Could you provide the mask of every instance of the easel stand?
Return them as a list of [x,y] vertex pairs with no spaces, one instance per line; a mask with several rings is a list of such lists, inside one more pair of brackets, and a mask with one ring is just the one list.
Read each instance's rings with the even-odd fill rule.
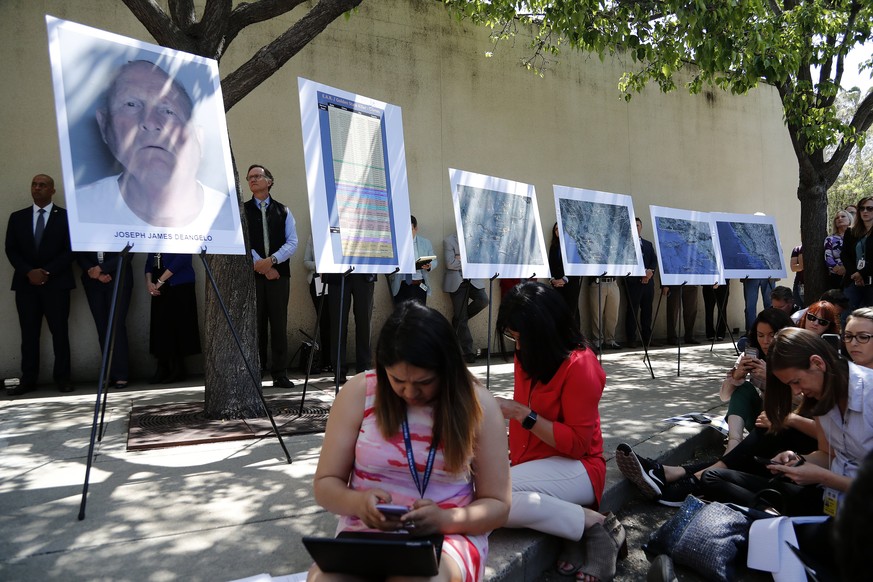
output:
[[[719,322],[724,322],[725,328],[730,338],[735,351],[738,355],[739,353],[732,330],[727,319],[726,307],[729,297],[729,292],[726,292],[723,301],[716,301],[717,311],[717,317],[714,326],[717,333]],[[714,335],[709,351],[713,352],[716,338]],[[730,280],[728,279],[725,283],[726,287],[730,285]]]
[[256,375],[250,363],[246,357],[242,344],[216,283],[212,272],[206,260],[206,248],[204,247],[199,255],[210,283],[217,298],[228,325],[253,384],[254,389],[260,400],[266,414],[269,419],[275,434],[284,452],[288,464],[291,464],[292,460],[281,436],[278,428],[264,398],[262,391],[262,385],[259,375]]
[[[327,294],[326,290],[327,286],[322,281],[322,288],[319,297],[317,314],[312,337],[304,333],[310,339],[312,346],[310,350],[308,361],[305,367],[305,376],[300,406],[298,412],[298,417],[303,414],[306,393],[310,376],[315,353],[320,349],[319,345],[314,338],[319,335],[320,324],[323,313],[324,305]],[[321,338],[323,343],[325,338]],[[290,359],[293,361],[293,357]]]
[[[679,292],[678,303],[679,307],[677,315],[676,327],[675,328],[677,332],[676,338],[677,344],[677,377],[681,377],[681,345],[684,335],[687,331],[684,325],[683,315],[684,299],[684,289],[687,285],[687,281],[684,281],[679,287]],[[681,327],[682,334],[679,333]],[[671,293],[673,288],[671,286]],[[667,313],[669,317],[671,314]]]
[[[340,376],[343,363],[341,360],[342,356],[342,350],[345,339],[342,334],[343,324],[343,316],[345,311],[344,307],[345,295],[344,291],[347,277],[355,270],[355,266],[350,266],[346,271],[341,274],[340,286],[339,309],[339,316],[336,324],[338,327],[336,351],[336,357],[334,371],[335,394],[338,393],[340,385]],[[392,274],[398,272],[400,268],[396,268]]]
[[[128,243],[120,253],[114,280],[109,319],[104,343],[97,392],[86,464],[86,469],[78,517],[79,521],[84,520],[91,466],[92,467],[95,442],[102,439],[104,428],[104,421],[108,390],[108,380],[110,376],[111,364],[114,348],[119,290],[132,245]],[[99,417],[99,440],[98,437],[98,415]]]
[[493,294],[493,282],[499,275],[499,273],[495,273],[489,280],[488,305],[487,343],[486,358],[486,389],[490,389],[490,372],[492,335],[492,316]]
[[[632,309],[634,321],[636,326],[637,333],[644,351],[644,363],[650,372],[652,379],[655,379],[655,377],[648,351],[648,343],[642,334],[640,314],[639,313],[639,309]],[[630,271],[624,279],[625,287],[626,297],[630,298],[630,293],[628,285],[628,279],[631,275]],[[652,341],[651,340],[651,333],[648,341]],[[632,338],[628,338],[629,341]]]

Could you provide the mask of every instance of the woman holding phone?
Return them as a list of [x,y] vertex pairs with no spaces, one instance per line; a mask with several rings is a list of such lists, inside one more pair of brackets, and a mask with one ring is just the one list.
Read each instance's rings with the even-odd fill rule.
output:
[[[510,492],[505,425],[497,401],[468,371],[451,324],[438,312],[411,300],[400,303],[383,327],[376,346],[375,370],[355,375],[340,391],[330,413],[314,482],[315,501],[340,517],[337,532],[360,531],[380,532],[403,530],[415,536],[443,535],[439,572],[435,580],[480,580],[484,577],[488,532],[503,525],[509,511]],[[308,580],[332,580],[338,578],[312,565]],[[396,508],[378,509],[381,504],[401,506]]]
[[526,527],[563,538],[565,547],[558,559],[557,568],[560,574],[588,582],[594,580],[605,582],[614,579],[617,559],[627,554],[626,533],[613,514],[604,515],[596,511],[605,485],[606,464],[602,454],[602,440],[598,407],[607,377],[570,314],[566,303],[556,291],[541,283],[526,280],[516,286],[502,299],[496,325],[504,353],[507,341],[514,346],[514,393],[512,399],[498,398],[503,415],[508,420],[512,486],[512,504],[506,527]]

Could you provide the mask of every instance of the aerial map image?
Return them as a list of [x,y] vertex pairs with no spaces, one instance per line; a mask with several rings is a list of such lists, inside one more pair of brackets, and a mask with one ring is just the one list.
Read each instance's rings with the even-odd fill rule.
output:
[[777,235],[772,224],[762,223],[715,221],[725,269],[742,270],[778,270],[782,268],[781,253]]
[[658,216],[655,220],[655,227],[657,231],[661,262],[664,273],[694,275],[718,275],[719,271],[716,251],[708,222]]
[[565,198],[560,198],[559,203],[562,227],[565,234],[565,250],[568,262],[580,264],[613,265],[632,265],[637,263],[629,211],[626,206]]
[[461,220],[468,262],[498,265],[520,265],[543,264],[544,260],[539,247],[537,233],[537,222],[532,198],[488,189],[459,184],[458,190]]

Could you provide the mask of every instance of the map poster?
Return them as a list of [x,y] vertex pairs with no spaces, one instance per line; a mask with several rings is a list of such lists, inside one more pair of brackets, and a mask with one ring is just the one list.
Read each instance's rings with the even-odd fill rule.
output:
[[724,284],[724,277],[722,271],[721,254],[717,245],[717,235],[708,213],[654,206],[650,206],[654,235],[654,244],[659,260],[659,267],[662,285],[671,286],[686,284],[695,285],[712,285],[716,283]]
[[354,266],[354,273],[393,273],[398,266],[401,273],[414,273],[414,263],[409,201],[401,111],[399,107],[330,87],[298,77],[299,96],[313,244],[318,273],[341,273]]
[[470,278],[490,278],[497,274],[499,278],[549,278],[550,274],[535,191],[532,185],[449,168],[449,174],[464,276]]
[[556,214],[565,274],[569,276],[645,276],[645,271],[631,196],[554,185]]
[[710,217],[715,230],[723,261],[724,276],[729,279],[738,278],[771,278],[778,279],[786,277],[786,269],[779,237],[774,218],[760,214],[756,215],[723,213],[711,213]]
[[246,254],[217,61],[144,42],[46,15],[46,19],[63,181],[64,205],[68,212],[71,246],[74,251],[121,251],[129,242],[134,253],[160,252],[197,254],[204,248],[208,254]]

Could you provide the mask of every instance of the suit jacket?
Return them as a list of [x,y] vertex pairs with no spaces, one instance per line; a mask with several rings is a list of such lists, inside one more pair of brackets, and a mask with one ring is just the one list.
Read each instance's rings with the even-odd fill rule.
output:
[[[413,258],[416,260],[421,257],[426,256],[434,256],[435,254],[432,244],[429,240],[421,236],[416,236],[414,240],[414,244],[417,248],[418,254]],[[389,284],[392,295],[396,296],[401,283],[406,275],[397,273],[389,276]],[[420,268],[419,272],[421,273],[424,284],[427,285],[427,295],[432,295],[432,289],[429,280],[429,271]],[[431,269],[435,268],[438,264],[438,260],[434,259],[431,264]]]
[[67,215],[66,210],[54,204],[48,217],[39,249],[36,249],[33,232],[33,205],[10,214],[6,233],[5,248],[6,254],[14,269],[11,288],[15,291],[27,290],[32,287],[27,278],[27,273],[36,268],[42,268],[50,273],[44,288],[53,290],[72,289],[76,287],[72,267],[74,257],[71,247]]
[[[462,261],[456,256],[460,254],[460,249],[457,234],[452,234],[444,239],[443,243],[446,264],[443,285],[443,290],[449,293],[453,293],[457,291],[464,278],[462,272]],[[478,289],[485,288],[484,280],[480,279],[471,279],[471,284]]]

